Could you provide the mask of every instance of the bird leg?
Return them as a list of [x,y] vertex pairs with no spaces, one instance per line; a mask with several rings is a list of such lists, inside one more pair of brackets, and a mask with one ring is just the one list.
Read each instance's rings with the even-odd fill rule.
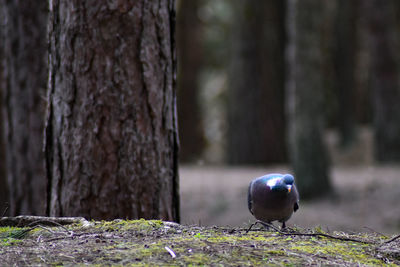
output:
[[272,228],[277,231],[280,232],[280,230],[271,223],[267,222],[264,222],[260,220],[257,220],[257,221],[250,225],[249,229],[245,232],[248,233],[252,228],[252,227],[256,225],[256,224],[260,224],[264,226],[266,228],[264,229]]

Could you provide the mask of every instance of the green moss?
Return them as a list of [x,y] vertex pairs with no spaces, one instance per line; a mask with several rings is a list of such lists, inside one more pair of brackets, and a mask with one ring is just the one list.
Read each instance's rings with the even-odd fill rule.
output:
[[359,263],[370,265],[381,265],[382,261],[375,258],[367,253],[364,248],[369,246],[361,244],[352,242],[346,242],[327,240],[323,240],[319,242],[305,241],[292,243],[288,248],[289,249],[323,258],[328,256],[338,258],[346,262]]
[[[39,247],[53,251],[54,253],[41,252],[39,262],[44,258],[49,265],[61,264],[82,266],[86,264],[102,266],[106,265],[119,266],[220,266],[232,265],[243,266],[299,266],[311,263],[315,265],[354,265],[358,264],[371,266],[384,264],[382,260],[375,257],[376,244],[365,244],[320,237],[310,236],[282,235],[276,232],[266,231],[252,231],[248,233],[240,229],[231,230],[224,228],[212,227],[206,228],[175,225],[156,220],[115,220],[111,221],[92,222],[91,227],[67,226],[76,234],[74,238],[64,233],[66,229],[56,228],[50,231],[40,228],[29,234],[22,242],[30,238],[35,241],[39,235],[44,240],[55,240],[50,242],[42,242]],[[12,241],[10,234],[15,228],[3,228],[0,231],[7,239],[3,246]],[[32,254],[24,251],[32,246],[21,246],[22,251],[28,255],[38,255],[35,247]],[[381,237],[372,237],[367,235],[368,239],[380,243]],[[334,233],[348,238],[347,233]],[[165,248],[169,248],[175,253],[175,257]],[[39,258],[32,258],[29,262],[34,262]]]
[[19,244],[21,241],[20,239],[26,235],[27,233],[28,228],[10,227],[0,227],[0,246],[11,246]]
[[199,266],[210,265],[211,259],[209,255],[202,253],[195,253],[182,257],[183,260],[188,263],[188,266]]
[[131,230],[140,231],[147,231],[157,229],[162,227],[164,223],[160,220],[147,220],[143,219],[137,220],[122,220],[118,219],[116,220],[110,221],[106,221],[94,222],[95,226],[95,228],[100,229],[107,231],[127,231]]

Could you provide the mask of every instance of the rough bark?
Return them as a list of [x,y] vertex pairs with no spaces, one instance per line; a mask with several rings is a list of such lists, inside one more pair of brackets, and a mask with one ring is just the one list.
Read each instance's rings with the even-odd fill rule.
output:
[[[3,131],[3,120],[1,120],[0,123],[0,212],[1,216],[3,214],[3,210],[8,209],[9,198],[8,185],[6,173],[5,155],[4,151],[5,151]],[[2,106],[1,108],[2,100],[1,92],[2,88],[2,65],[0,68],[0,118],[2,118]],[[2,57],[0,53],[0,62]]]
[[203,126],[201,118],[201,112],[199,103],[199,76],[203,62],[202,27],[198,17],[198,12],[200,0],[191,0],[189,1],[180,1],[177,17],[177,34],[178,66],[178,108],[179,126],[180,148],[180,153],[179,157],[181,162],[189,162],[200,158],[205,142],[203,134]]
[[329,164],[323,139],[324,121],[324,97],[322,67],[321,39],[323,2],[311,0],[288,0],[288,21],[289,39],[288,54],[289,82],[287,86],[287,106],[289,117],[289,131],[290,155],[299,191],[302,199],[309,198],[325,194],[330,191]]
[[[4,140],[3,129],[3,123],[2,108],[3,102],[2,97],[2,93],[4,86],[4,78],[3,74],[4,64],[3,57],[4,59],[4,42],[0,42],[0,119],[0,177],[0,214],[3,214],[3,209],[7,209],[8,201],[9,203],[8,184],[6,174],[6,165]],[[4,40],[4,32],[2,27],[5,23],[4,19],[0,19],[0,40]],[[0,4],[0,18],[4,18],[3,10],[3,6]]]
[[374,127],[374,148],[375,158],[380,162],[400,162],[400,83],[399,79],[400,71],[400,57],[398,52],[400,48],[400,33],[399,29],[400,21],[398,14],[400,13],[400,2],[392,0],[382,2],[373,0],[368,2],[370,38],[371,51],[372,101],[374,117],[373,123]]
[[50,0],[49,45],[48,107],[46,119],[45,146],[48,186],[47,214],[51,216],[82,216],[93,219],[134,218],[157,218],[179,221],[179,209],[177,157],[178,143],[177,135],[175,83],[174,1],[106,1]]
[[234,1],[235,18],[232,33],[232,52],[230,68],[228,95],[228,106],[227,161],[232,164],[262,164],[286,161],[286,143],[284,115],[284,1],[279,0],[271,1],[252,1]]
[[340,143],[343,148],[348,147],[355,140],[355,109],[356,105],[354,97],[355,87],[355,70],[356,48],[356,15],[357,1],[339,0],[336,13],[335,28],[335,48],[334,52],[335,78],[335,87],[338,107],[337,116],[337,123],[340,135]]
[[45,191],[44,160],[42,148],[45,102],[43,100],[46,84],[46,1],[9,1],[1,0],[4,11],[5,25],[4,52],[4,75],[5,79],[2,94],[2,100],[5,146],[7,165],[7,173],[10,195],[10,215],[25,214],[45,214]]

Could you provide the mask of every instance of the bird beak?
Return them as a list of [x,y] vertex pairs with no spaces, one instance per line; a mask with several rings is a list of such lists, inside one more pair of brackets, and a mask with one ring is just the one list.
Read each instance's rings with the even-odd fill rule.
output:
[[287,186],[288,192],[289,194],[291,191],[292,187],[293,186],[289,185]]

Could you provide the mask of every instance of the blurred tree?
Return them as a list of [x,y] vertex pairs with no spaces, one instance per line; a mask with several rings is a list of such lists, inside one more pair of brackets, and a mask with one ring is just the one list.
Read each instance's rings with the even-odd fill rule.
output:
[[329,174],[329,164],[323,139],[324,121],[324,90],[322,70],[321,36],[322,32],[323,9],[324,1],[304,0],[300,1],[288,0],[288,30],[289,36],[288,57],[289,79],[287,87],[287,106],[289,117],[289,136],[290,154],[299,191],[302,198],[310,198],[327,194],[331,189]]
[[[8,186],[6,174],[5,165],[6,160],[5,159],[3,127],[2,106],[3,102],[2,97],[2,93],[4,85],[3,68],[3,61],[4,53],[3,55],[4,49],[4,42],[0,42],[0,214],[3,215],[3,209],[7,209],[7,204],[9,201]],[[4,37],[3,25],[5,24],[2,5],[0,5],[0,18],[4,19],[0,19],[0,40],[4,40],[5,36]]]
[[340,145],[345,148],[349,146],[355,139],[355,99],[354,95],[355,89],[355,70],[356,48],[356,9],[358,5],[357,1],[338,0],[336,9],[335,30],[335,45],[334,54],[335,78],[334,80],[338,106],[337,115],[337,121],[340,137]]
[[400,48],[400,16],[400,2],[395,0],[382,1],[372,0],[367,2],[369,13],[369,24],[371,44],[371,69],[373,97],[374,121],[374,148],[375,158],[381,162],[400,162],[400,157],[400,78],[400,55],[398,52]]
[[7,172],[10,196],[10,215],[27,214],[45,214],[45,197],[44,159],[42,149],[44,117],[44,104],[43,98],[46,85],[46,39],[47,1],[9,1],[1,0],[1,5],[4,9],[5,24],[4,29],[4,62],[4,85],[2,89],[2,101],[5,145]]
[[[3,209],[7,209],[9,201],[9,196],[7,179],[5,165],[5,159],[3,135],[3,122],[1,119],[0,124],[0,215],[4,214],[3,213]],[[2,115],[1,105],[2,101],[1,91],[2,87],[2,69],[0,66],[0,119]],[[2,58],[0,54],[0,61],[1,59]]]
[[45,137],[45,149],[48,190],[47,213],[52,216],[81,216],[96,219],[131,218],[159,218],[179,222],[178,153],[175,83],[176,66],[174,33],[175,27],[174,1],[135,1],[127,0],[114,2],[100,1],[85,1],[51,0],[49,26],[49,82]]
[[178,108],[180,147],[180,152],[179,157],[181,161],[186,162],[195,160],[200,157],[204,147],[203,125],[202,124],[199,102],[199,76],[203,61],[202,59],[204,55],[202,46],[203,36],[202,26],[198,17],[198,11],[201,0],[180,0],[177,15],[177,34],[178,66]]
[[261,1],[253,0],[245,1],[235,0],[234,5],[234,18],[232,34],[232,52],[229,77],[228,98],[228,126],[227,159],[229,163],[234,164],[272,163],[286,161],[284,110],[284,46],[285,42],[284,27],[284,17],[285,1],[278,0],[270,1]]

